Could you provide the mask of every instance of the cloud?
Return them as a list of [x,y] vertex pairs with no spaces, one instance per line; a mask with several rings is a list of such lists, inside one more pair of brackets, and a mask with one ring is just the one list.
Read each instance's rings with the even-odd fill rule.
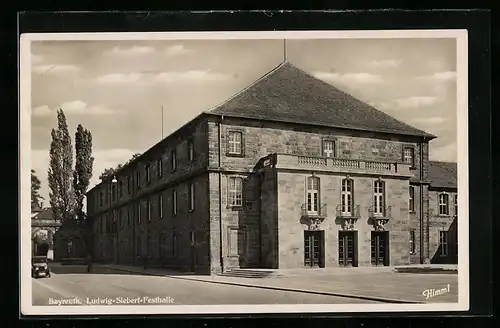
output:
[[456,79],[456,72],[452,71],[445,71],[443,72],[437,72],[433,74],[425,76],[420,76],[415,78],[419,80],[432,81],[442,82],[451,81],[455,81]]
[[66,115],[91,115],[95,116],[116,114],[117,112],[113,110],[102,105],[96,105],[90,106],[86,103],[79,100],[68,102],[63,103],[55,108],[51,109],[46,105],[39,106],[33,109],[33,115],[41,117],[46,116],[55,115],[58,109],[63,109]]
[[456,141],[452,143],[438,146],[434,147],[431,143],[429,154],[429,159],[433,161],[438,161],[457,162],[457,146]]
[[170,56],[173,56],[186,54],[192,52],[192,50],[187,49],[181,44],[176,45],[170,46],[166,48],[165,53]]
[[413,96],[415,97],[411,97],[396,99],[394,102],[397,107],[402,108],[418,108],[422,107],[429,106],[436,104],[439,100],[437,97],[431,96]]
[[51,74],[66,73],[78,72],[81,68],[75,65],[61,65],[56,64],[52,65],[37,65],[33,67],[33,72],[41,74]]
[[312,74],[317,78],[327,81],[335,82],[339,83],[358,84],[370,84],[379,83],[383,81],[381,77],[378,75],[367,73],[343,73],[321,72],[316,72]]
[[154,74],[150,74],[130,73],[126,74],[116,73],[99,76],[97,80],[98,83],[106,85],[122,85],[126,84],[137,85],[145,84],[146,85],[167,83],[190,82],[208,82],[223,81],[228,79],[231,77],[224,74],[212,72],[208,70],[189,70],[191,71],[177,72],[165,72]]
[[33,54],[31,54],[31,62],[34,66],[34,64],[38,64],[42,62],[44,58],[42,57],[44,56]]
[[229,78],[229,76],[223,74],[217,73],[213,73],[208,70],[203,71],[201,70],[192,70],[184,72],[168,72],[160,73],[157,77],[156,75],[156,80],[163,82],[170,83],[184,81],[195,81],[199,82],[212,81],[221,81],[225,80]]
[[100,76],[97,78],[97,82],[101,84],[126,84],[139,82],[143,79],[143,75],[141,74],[136,73],[124,74],[118,73],[114,73],[112,74],[108,74]]
[[120,47],[116,47],[111,50],[106,52],[107,55],[128,56],[133,56],[149,54],[155,52],[155,48],[147,46],[131,46],[133,47],[126,48]]
[[431,124],[434,125],[446,123],[448,121],[446,118],[437,116],[432,116],[430,117],[414,118],[412,121],[416,123],[423,124],[423,125],[427,124]]
[[46,105],[41,105],[43,106],[34,107],[36,108],[32,109],[32,114],[35,116],[49,116],[52,114],[52,110]]
[[370,66],[378,68],[396,68],[400,66],[401,61],[397,60],[375,60],[371,62],[370,61]]

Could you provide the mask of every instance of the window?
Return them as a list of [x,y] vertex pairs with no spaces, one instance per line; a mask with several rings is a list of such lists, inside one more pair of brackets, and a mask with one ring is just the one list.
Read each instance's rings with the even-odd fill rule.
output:
[[131,206],[129,206],[128,210],[127,221],[129,226],[131,225],[131,221],[133,216],[133,207]]
[[439,237],[440,253],[441,256],[447,256],[448,254],[448,231],[442,231],[438,232],[440,233]]
[[307,180],[307,210],[309,214],[317,214],[319,210],[319,178],[315,177],[308,177]]
[[172,192],[172,211],[173,215],[176,215],[177,213],[177,191],[175,188]]
[[150,234],[148,231],[147,238],[147,244],[146,253],[148,257],[151,257],[151,253],[152,239]]
[[414,148],[410,147],[404,147],[403,150],[403,161],[404,163],[410,165],[412,168],[414,165]]
[[188,195],[189,201],[189,211],[193,211],[195,208],[195,187],[193,183],[190,183],[189,186]]
[[189,140],[188,143],[188,158],[190,162],[193,161],[194,161],[194,144],[193,140]]
[[415,202],[414,204],[415,188],[412,186],[410,186],[409,189],[409,211],[411,212],[415,212]]
[[121,208],[119,211],[119,227],[122,228],[123,226],[123,211]]
[[150,164],[147,164],[145,167],[146,181],[148,185],[151,181],[150,168]]
[[163,175],[163,165],[162,158],[159,158],[157,161],[157,174],[160,179]]
[[444,193],[443,193],[439,195],[439,215],[443,215],[444,216],[449,215],[449,195]]
[[113,182],[112,189],[112,201],[115,201],[116,199],[116,186]]
[[164,194],[160,193],[158,199],[158,213],[159,211],[158,215],[161,220],[163,217],[163,195]]
[[341,210],[343,214],[351,214],[353,211],[353,180],[349,179],[343,179],[342,181],[341,202]]
[[374,206],[373,211],[375,215],[383,215],[384,213],[384,205],[385,201],[384,192],[384,182],[380,180],[376,180],[374,183],[374,187],[373,200],[374,201],[373,206]]
[[119,183],[118,194],[119,192],[119,198],[122,198],[123,196],[123,180],[120,180]]
[[174,232],[172,235],[172,257],[177,257],[177,236]]
[[136,258],[138,258],[142,256],[142,239],[140,235],[137,237],[136,254]]
[[230,131],[228,137],[228,153],[232,155],[241,155],[242,153],[242,132],[232,131]]
[[458,217],[458,194],[455,194],[454,197],[454,213],[455,217]]
[[172,171],[175,171],[177,167],[176,151],[174,149],[171,153],[171,167]]
[[413,231],[410,231],[410,236],[409,240],[410,244],[410,254],[414,254],[416,253],[415,236],[415,231],[411,230]]
[[164,233],[160,233],[158,236],[159,238],[158,243],[159,241],[159,257],[162,258],[165,256],[165,235]]
[[131,193],[132,185],[132,178],[129,174],[129,176],[127,176],[127,189],[129,195]]
[[139,223],[140,225],[141,221],[141,205],[140,200],[137,205],[137,223]]
[[103,206],[103,202],[104,196],[102,190],[99,194],[99,206],[101,207]]
[[229,206],[242,206],[242,198],[243,182],[243,178],[239,177],[231,177],[229,178],[228,193],[228,200]]
[[194,230],[190,230],[189,240],[190,244],[190,246],[194,246],[195,244],[196,239],[195,238],[195,232]]
[[74,249],[73,248],[73,241],[71,240],[70,239],[67,243],[67,252],[68,254],[72,254]]
[[324,140],[323,143],[323,156],[326,157],[335,157],[335,142],[331,140]]
[[136,184],[137,188],[140,188],[141,184],[140,183],[140,173],[138,170],[136,173]]
[[148,222],[151,221],[151,202],[148,198],[147,200],[147,220]]

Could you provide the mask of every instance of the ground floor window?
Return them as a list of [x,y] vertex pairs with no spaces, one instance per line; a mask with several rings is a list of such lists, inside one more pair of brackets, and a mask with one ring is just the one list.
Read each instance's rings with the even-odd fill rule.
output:
[[440,231],[439,243],[440,245],[440,255],[443,256],[447,256],[448,254],[448,231]]
[[409,241],[410,245],[410,254],[414,254],[416,253],[415,238],[415,231],[410,231],[410,237]]

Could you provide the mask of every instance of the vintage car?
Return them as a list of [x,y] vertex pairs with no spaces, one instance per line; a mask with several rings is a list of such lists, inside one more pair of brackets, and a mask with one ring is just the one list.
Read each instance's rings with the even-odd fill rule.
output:
[[45,277],[50,277],[50,269],[49,269],[46,256],[34,256],[32,259],[32,270],[31,270],[33,279],[34,278]]

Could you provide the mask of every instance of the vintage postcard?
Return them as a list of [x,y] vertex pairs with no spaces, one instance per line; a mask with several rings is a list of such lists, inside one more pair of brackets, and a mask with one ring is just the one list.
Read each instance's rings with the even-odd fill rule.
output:
[[456,311],[469,309],[468,223],[467,32],[463,30],[225,32],[25,34],[20,38],[21,225],[21,308],[24,315],[172,314],[317,313],[411,311]]

